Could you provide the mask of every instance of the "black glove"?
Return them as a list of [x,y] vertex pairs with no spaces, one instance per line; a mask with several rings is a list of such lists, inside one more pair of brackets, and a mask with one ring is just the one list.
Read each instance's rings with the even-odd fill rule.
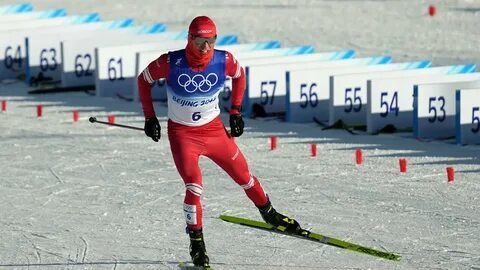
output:
[[244,126],[244,122],[242,117],[241,114],[232,114],[231,113],[229,123],[230,121],[231,135],[234,137],[238,137],[242,135],[243,133]]
[[151,118],[147,118],[145,121],[144,131],[147,136],[152,138],[153,141],[158,142],[161,136],[161,128],[158,119],[155,117]]

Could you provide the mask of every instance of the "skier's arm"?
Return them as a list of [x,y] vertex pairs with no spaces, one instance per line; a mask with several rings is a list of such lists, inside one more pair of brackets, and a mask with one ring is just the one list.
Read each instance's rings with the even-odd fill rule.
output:
[[243,99],[245,88],[246,83],[245,76],[243,68],[229,52],[227,52],[226,67],[226,75],[232,77],[232,88],[231,103],[231,107],[229,111],[230,115],[230,134],[234,137],[238,137],[243,134],[244,124],[241,114],[241,106]]
[[246,83],[245,75],[243,67],[239,63],[233,56],[231,53],[227,52],[226,59],[226,75],[232,78],[232,88],[231,103],[231,107],[230,114],[240,114],[240,111],[244,95]]
[[157,59],[150,63],[144,70],[137,78],[137,82],[138,86],[139,94],[145,118],[147,119],[155,117],[155,113],[151,93],[151,84],[158,80],[163,78],[167,78],[169,70],[168,59],[168,54],[163,54]]

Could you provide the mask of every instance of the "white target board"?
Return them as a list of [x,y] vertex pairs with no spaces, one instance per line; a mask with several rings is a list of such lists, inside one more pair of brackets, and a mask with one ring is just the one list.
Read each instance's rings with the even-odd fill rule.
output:
[[[268,65],[252,65],[248,67],[247,86],[245,105],[244,110],[249,117],[254,104],[261,105],[267,114],[279,114],[286,113],[288,100],[290,99],[291,94],[287,89],[287,81],[286,72],[301,69],[333,69],[343,67],[363,67],[371,65],[385,64],[391,61],[390,57],[380,56],[382,57],[375,57],[329,61],[317,61],[306,63],[295,63]],[[304,85],[300,90],[305,94],[300,97],[310,100],[309,104],[314,106],[317,105],[318,97],[315,92],[315,85]],[[301,95],[296,92],[294,98],[299,98]]]
[[[139,43],[130,45],[103,47],[99,47],[95,49],[96,70],[95,87],[97,96],[116,96],[128,99],[135,99],[136,80],[137,76],[136,71],[136,53],[143,51],[148,51],[157,50],[160,55],[169,51],[185,48],[187,40],[179,40],[177,41],[151,42],[145,43]],[[232,36],[220,36],[217,40],[217,44],[221,45],[226,44],[231,44],[237,42],[236,38],[232,39]]]
[[425,66],[410,67],[414,69],[398,71],[376,72],[369,73],[353,74],[333,76],[331,80],[330,98],[331,96],[329,119],[329,124],[332,125],[341,120],[346,124],[352,126],[366,126],[367,118],[367,81],[372,79],[401,77],[405,78],[419,76],[445,74],[451,74],[471,72],[476,69],[475,65],[463,65],[426,68],[430,65],[423,65]]
[[[263,53],[261,52],[266,51],[274,50],[280,46],[280,43],[277,41],[265,41],[267,42],[247,43],[242,44],[220,45],[215,47],[216,49],[229,51],[235,54],[240,52],[244,53],[255,52]],[[156,59],[162,54],[158,51],[141,51],[136,54],[136,72],[137,76],[147,67],[149,63]],[[158,101],[166,101],[167,96],[166,95],[165,80],[160,80],[152,84],[152,99]],[[138,101],[139,99],[138,90],[138,86],[136,82],[136,77],[131,79],[134,84],[133,87],[133,100]],[[230,41],[225,42],[220,40],[219,44],[229,44]]]
[[60,81],[62,72],[61,41],[64,40],[76,40],[82,38],[101,38],[102,35],[109,35],[105,33],[110,31],[115,32],[114,30],[118,29],[127,28],[133,25],[133,19],[123,19],[121,20],[81,24],[67,27],[70,31],[66,32],[53,32],[41,35],[33,35],[25,37],[25,43],[27,47],[27,54],[29,58],[28,65],[27,81],[39,76],[41,72],[44,78],[48,78],[52,81]]
[[[465,74],[463,80],[448,82],[428,83],[415,85],[413,91],[414,104],[413,119],[413,134],[415,138],[430,139],[443,139],[455,136],[455,116],[456,112],[455,101],[455,91],[458,89],[480,87],[480,73],[472,73],[470,74]],[[461,76],[459,75],[450,75],[453,76]]]
[[[275,43],[270,46],[264,46],[257,50],[249,51],[233,51],[229,50],[242,65],[242,59],[261,58],[274,57],[298,54],[299,55],[313,53],[314,50],[312,46],[304,46],[288,48],[277,48],[277,44]],[[150,63],[159,57],[158,51],[145,51],[137,53],[137,75],[141,73],[148,65]],[[165,83],[163,80],[153,84],[151,92],[153,100],[162,101],[166,101],[167,97]],[[225,82],[225,88],[219,95],[220,108],[226,108],[230,107],[231,89],[231,81],[229,77]],[[222,47],[217,48],[222,50]],[[138,94],[138,89],[136,91]]]
[[410,77],[384,78],[380,78],[368,80],[367,85],[368,98],[367,111],[367,132],[371,134],[379,132],[388,125],[395,128],[398,131],[411,131],[413,127],[414,90],[414,85],[420,84],[437,83],[443,83],[469,81],[477,79],[479,75],[478,73],[468,73],[465,74],[429,75],[414,76]]
[[183,48],[186,44],[186,40],[182,41],[169,41],[150,43],[144,43],[129,45],[106,47],[100,47],[95,49],[96,70],[95,85],[96,95],[99,96],[107,97],[117,96],[125,98],[133,98],[133,93],[136,75],[135,72],[135,57],[137,52],[144,50],[156,50],[160,53],[164,53],[173,50]]
[[[291,65],[302,64],[312,62],[317,62],[352,59],[355,55],[355,51],[351,50],[345,50],[347,51],[326,52],[322,52],[309,54],[293,55],[281,56],[275,57],[251,58],[241,59],[241,63],[245,70],[246,79],[247,83],[243,100],[243,112],[247,117],[251,116],[253,103],[251,103],[248,97],[249,75],[249,70],[251,66],[286,65]],[[275,89],[270,89],[272,94],[276,95],[272,92],[276,92],[276,86],[274,82],[270,85],[275,87]],[[231,84],[226,84],[227,91]],[[223,103],[228,109],[229,104]],[[220,99],[223,100],[223,97]],[[285,103],[285,97],[284,100]]]
[[[132,44],[133,39],[136,43],[151,42],[155,43],[164,41],[185,40],[187,36],[187,31],[175,32],[164,32],[163,24],[155,24],[146,26],[134,27],[124,29],[120,29],[112,33],[104,34],[103,38],[92,38],[76,40],[66,40],[61,42],[62,67],[61,78],[61,87],[95,86],[96,67],[95,54],[95,48],[102,47],[120,46]],[[123,32],[119,35],[116,33]]]
[[[256,59],[265,59],[271,60],[278,59],[278,57],[292,56],[307,55],[313,54],[315,52],[314,47],[310,46],[300,46],[298,47],[286,48],[282,48],[269,50],[246,52],[238,52],[234,55],[239,61],[242,66],[244,66],[244,60],[246,64],[247,63]],[[231,105],[231,96],[232,82],[230,78],[227,78],[224,89],[219,93],[219,106],[223,111],[228,112]]]
[[362,73],[378,71],[384,71],[403,70],[412,66],[420,66],[428,63],[422,62],[418,62],[396,63],[390,64],[390,60],[383,63],[372,64],[367,66],[342,67],[330,68],[313,68],[297,70],[292,70],[287,72],[287,88],[286,121],[293,122],[310,122],[315,119],[315,121],[326,122],[329,120],[330,89],[330,77],[343,74]]
[[45,35],[52,32],[59,33],[65,33],[71,30],[68,28],[75,25],[77,26],[82,25],[84,21],[86,24],[98,21],[98,14],[94,13],[81,17],[76,16],[74,17],[65,17],[70,19],[75,18],[79,19],[79,21],[71,20],[62,21],[52,26],[39,27],[22,29],[5,31],[0,31],[0,79],[14,78],[23,73],[28,73],[28,68],[27,45],[25,41],[26,37]]
[[476,87],[475,89],[458,89],[456,92],[456,141],[459,144],[480,144],[480,87]]

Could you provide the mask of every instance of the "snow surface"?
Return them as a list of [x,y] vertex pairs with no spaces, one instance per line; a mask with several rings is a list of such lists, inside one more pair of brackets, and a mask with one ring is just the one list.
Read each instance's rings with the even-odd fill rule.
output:
[[[400,254],[404,257],[397,263],[332,247],[225,223],[217,218],[222,213],[259,219],[260,215],[238,186],[210,160],[202,158],[200,162],[204,180],[204,228],[207,247],[214,269],[480,269],[480,155],[478,146],[457,146],[451,141],[419,142],[409,133],[375,136],[350,134],[336,130],[323,131],[315,124],[293,124],[270,120],[246,120],[247,131],[237,141],[248,160],[252,172],[258,176],[277,209],[298,219],[303,226],[325,235]],[[7,100],[7,111],[0,115],[0,269],[178,269],[177,262],[188,260],[188,238],[185,233],[182,206],[184,191],[183,184],[174,166],[166,134],[166,107],[161,102],[155,105],[163,127],[161,141],[155,144],[141,132],[88,123],[89,115],[105,121],[108,114],[114,114],[118,123],[143,127],[143,117],[139,104],[116,99],[94,97],[83,93],[69,93],[50,95],[28,95],[24,83],[0,84],[0,100]],[[354,48],[360,56],[390,54],[395,61],[429,59],[436,65],[473,63],[480,64],[479,39],[480,1],[431,1],[437,5],[438,14],[433,19],[426,15],[428,1],[246,1],[235,3],[228,1],[159,1],[154,3],[126,1],[97,1],[31,0],[36,9],[66,7],[71,14],[99,11],[104,20],[131,16],[141,22],[163,21],[174,29],[185,28],[195,15],[208,14],[215,19],[221,33],[237,33],[244,43],[278,38],[285,46],[312,44],[320,51]],[[363,149],[365,162],[360,166],[354,165],[354,153],[357,148]],[[398,158],[408,158],[408,173],[400,174],[398,168]],[[454,183],[447,183],[446,166],[454,166],[456,173]],[[272,134],[278,136],[278,150],[270,151],[269,138]],[[318,143],[318,158],[309,157],[311,143]],[[44,117],[36,118],[36,104],[44,104]],[[72,122],[73,109],[79,109],[81,118],[77,124]],[[1,1],[0,5],[23,1]]]

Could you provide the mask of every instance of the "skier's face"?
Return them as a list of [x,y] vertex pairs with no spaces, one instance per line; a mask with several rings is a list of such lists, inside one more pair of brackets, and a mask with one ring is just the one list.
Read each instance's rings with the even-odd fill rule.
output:
[[192,39],[196,49],[202,54],[208,54],[214,47],[216,40],[216,36],[208,38],[198,37],[191,36]]

